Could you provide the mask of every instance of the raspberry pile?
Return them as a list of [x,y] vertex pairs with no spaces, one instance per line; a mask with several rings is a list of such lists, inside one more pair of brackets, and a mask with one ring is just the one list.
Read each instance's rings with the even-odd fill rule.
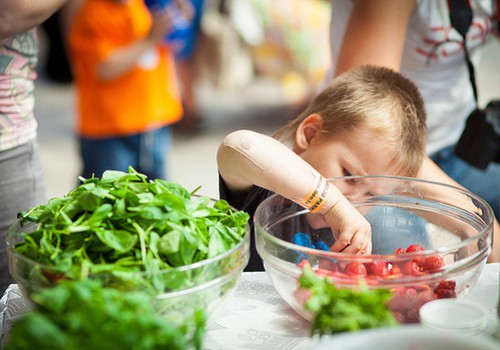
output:
[[[425,250],[421,245],[413,244],[405,248],[399,248],[394,252],[394,256],[408,255],[408,259],[401,259],[399,263],[397,258],[390,262],[375,259],[370,263],[354,262],[343,264],[327,259],[319,261],[319,267],[313,271],[318,275],[334,279],[339,285],[359,285],[359,278],[362,277],[367,286],[376,286],[387,280],[423,276],[440,270],[445,264],[441,255],[418,255]],[[419,323],[419,310],[422,305],[434,299],[451,298],[456,298],[456,282],[452,280],[446,280],[438,283],[422,284],[406,287],[398,287],[391,290],[393,294],[388,306],[399,323]],[[298,265],[302,267],[310,262],[303,259]]]

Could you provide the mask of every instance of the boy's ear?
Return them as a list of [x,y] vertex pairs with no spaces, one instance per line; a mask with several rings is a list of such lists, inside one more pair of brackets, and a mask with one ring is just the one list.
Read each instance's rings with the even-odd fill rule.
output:
[[303,151],[308,148],[313,139],[320,134],[323,124],[323,118],[318,114],[311,114],[304,119],[300,124],[297,129],[295,135],[295,142],[298,152]]

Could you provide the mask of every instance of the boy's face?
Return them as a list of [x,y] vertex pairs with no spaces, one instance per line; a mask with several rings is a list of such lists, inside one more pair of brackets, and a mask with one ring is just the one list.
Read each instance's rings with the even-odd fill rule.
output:
[[[327,178],[354,175],[397,175],[391,167],[391,162],[395,156],[395,151],[389,147],[380,136],[367,128],[360,128],[352,131],[344,135],[330,135],[323,133],[318,133],[311,141],[306,149],[299,153],[301,157]],[[339,188],[347,197],[350,192],[348,188]]]

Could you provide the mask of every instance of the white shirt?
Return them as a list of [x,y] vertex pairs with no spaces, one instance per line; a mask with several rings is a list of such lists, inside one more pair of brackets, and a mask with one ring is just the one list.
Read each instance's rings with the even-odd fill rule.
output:
[[[428,141],[427,150],[429,154],[456,143],[462,133],[467,117],[475,107],[475,103],[468,72],[461,43],[449,42],[440,45],[434,50],[435,43],[441,43],[447,39],[462,41],[460,35],[450,24],[447,0],[419,0],[410,18],[400,70],[402,74],[413,81],[418,87],[424,99],[427,112]],[[487,41],[493,39],[493,23],[490,17],[494,12],[494,1],[488,0],[471,0],[474,18],[467,34],[467,46],[473,63],[477,67],[482,49]],[[342,40],[353,6],[352,1],[344,0],[332,0],[331,43],[333,70],[340,49]]]

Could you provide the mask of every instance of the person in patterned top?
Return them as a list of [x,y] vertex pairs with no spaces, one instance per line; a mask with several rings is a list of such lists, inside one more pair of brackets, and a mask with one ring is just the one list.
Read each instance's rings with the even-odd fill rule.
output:
[[[37,144],[37,122],[34,115],[34,82],[37,76],[35,69],[38,62],[38,51],[36,31],[36,26],[41,23],[64,4],[66,0],[31,1],[25,0],[1,0],[0,5],[0,235],[5,235],[9,227],[16,219],[18,212],[41,203],[45,200],[45,191],[43,174]],[[0,239],[0,289],[2,293],[13,280],[9,272],[6,252],[5,239]]]

